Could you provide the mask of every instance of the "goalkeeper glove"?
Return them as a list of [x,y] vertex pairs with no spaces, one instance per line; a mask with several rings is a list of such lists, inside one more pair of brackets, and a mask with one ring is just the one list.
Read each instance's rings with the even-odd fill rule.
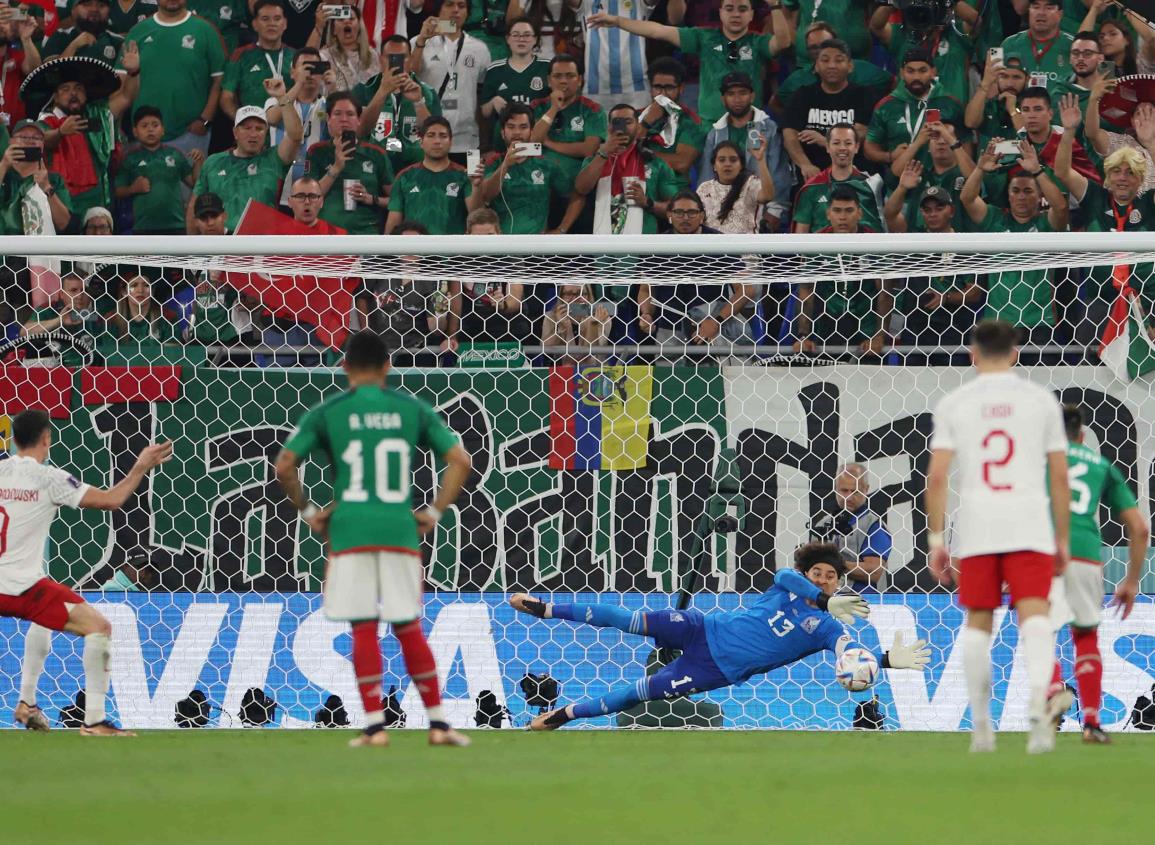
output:
[[923,670],[929,665],[931,652],[925,640],[917,639],[910,645],[905,645],[903,641],[903,635],[901,631],[896,633],[891,647],[885,656],[885,663],[890,668]]
[[819,608],[828,612],[839,621],[848,624],[854,622],[856,617],[865,618],[870,614],[870,607],[860,595],[840,595],[829,597],[824,594],[818,597],[817,603]]

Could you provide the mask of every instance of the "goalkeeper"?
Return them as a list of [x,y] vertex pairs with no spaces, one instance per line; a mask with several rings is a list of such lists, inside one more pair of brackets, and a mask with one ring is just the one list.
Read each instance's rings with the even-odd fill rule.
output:
[[[554,730],[575,719],[603,716],[627,709],[643,701],[676,698],[733,685],[827,649],[839,656],[853,641],[843,624],[868,616],[870,607],[859,595],[834,595],[846,570],[840,551],[833,544],[811,543],[797,549],[794,570],[778,570],[774,585],[745,609],[707,614],[694,610],[634,611],[604,604],[549,604],[522,593],[510,597],[513,609],[544,619],[563,619],[650,637],[659,647],[682,650],[681,656],[654,674],[635,683],[613,688],[604,696],[565,706],[536,717],[529,726],[534,730]],[[890,650],[879,657],[881,668],[922,670],[929,662],[930,652],[923,640],[905,646],[899,632]]]

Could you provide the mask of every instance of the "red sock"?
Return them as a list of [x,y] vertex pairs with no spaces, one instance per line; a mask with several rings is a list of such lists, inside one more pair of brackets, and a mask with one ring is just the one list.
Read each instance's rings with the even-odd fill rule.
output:
[[1053,674],[1051,684],[1048,693],[1053,694],[1058,691],[1061,690],[1064,684],[1060,662],[1056,659],[1053,669]]
[[1097,640],[1097,629],[1073,629],[1072,634],[1075,647],[1075,674],[1085,726],[1099,726],[1103,667]]
[[442,721],[440,692],[435,661],[419,621],[415,621],[401,625],[393,625],[393,631],[399,642],[408,673],[416,686],[429,715],[430,721]]
[[378,634],[378,621],[355,622],[352,627],[353,645],[352,656],[358,689],[360,694],[368,725],[381,724],[384,720],[383,696],[382,689],[383,661]]

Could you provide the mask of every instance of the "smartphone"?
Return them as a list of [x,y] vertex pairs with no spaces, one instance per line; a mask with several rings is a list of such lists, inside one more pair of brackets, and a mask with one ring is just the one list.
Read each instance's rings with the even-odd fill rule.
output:
[[748,129],[746,147],[751,150],[760,148],[763,140],[762,135],[755,127]]
[[347,153],[351,153],[357,146],[357,134],[355,130],[344,130],[341,134],[341,142]]
[[612,117],[610,120],[610,126],[609,126],[611,133],[622,133],[624,134],[628,132],[629,119],[624,117]]
[[1004,167],[1011,166],[1017,163],[1021,157],[1022,153],[1017,141],[1002,141],[996,145],[994,151],[998,158],[999,165]]
[[467,174],[471,175],[477,171],[481,164],[481,155],[480,150],[474,149],[476,150],[469,150],[466,155],[466,166]]
[[14,21],[14,22],[27,20],[29,16],[26,10],[16,8],[12,8],[8,20]]
[[354,11],[352,7],[347,5],[325,5],[322,7],[324,16],[331,20],[349,20],[354,18]]
[[995,62],[995,63],[1002,64],[1004,56],[1004,52],[1002,47],[993,47],[989,49],[988,57],[988,61]]
[[517,142],[515,146],[517,154],[524,157],[542,157],[542,144],[535,142]]
[[569,303],[566,308],[569,317],[576,319],[584,319],[591,316],[591,305],[588,303]]
[[438,19],[436,32],[440,34],[456,33],[456,22],[452,20]]
[[925,120],[928,124],[941,122],[941,110],[936,108],[931,108],[926,110]]
[[1047,88],[1049,83],[1049,75],[1045,72],[1035,72],[1030,74],[1029,87],[1038,87]]
[[1101,77],[1111,79],[1115,78],[1116,72],[1116,64],[1114,61],[1106,60],[1099,63],[1098,68],[1098,73]]
[[43,156],[43,149],[39,147],[21,147],[22,155],[22,160],[25,162],[38,162],[42,160]]
[[404,73],[404,67],[406,58],[405,54],[396,53],[388,55],[388,66],[390,70],[399,73]]
[[308,62],[309,73],[312,75],[322,75],[328,72],[331,68],[331,62],[318,60],[319,61]]

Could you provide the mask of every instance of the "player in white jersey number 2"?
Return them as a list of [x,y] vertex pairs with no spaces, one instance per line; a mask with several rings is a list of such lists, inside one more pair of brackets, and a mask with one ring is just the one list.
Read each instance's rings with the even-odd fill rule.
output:
[[955,552],[959,558],[958,595],[968,614],[962,636],[964,668],[973,723],[972,752],[994,751],[995,737],[990,712],[992,612],[1001,605],[1004,582],[1017,614],[1028,679],[1030,731],[1027,748],[1030,754],[1053,750],[1056,724],[1073,699],[1065,688],[1048,699],[1048,688],[1055,657],[1055,636],[1050,622],[1048,598],[1053,575],[1063,573],[1069,558],[1069,498],[1065,436],[1060,405],[1051,393],[1011,372],[1017,358],[1016,329],[1006,322],[989,320],[978,324],[972,337],[972,358],[978,377],[943,397],[934,414],[926,497],[931,571],[942,584],[951,580],[950,556],[943,537],[951,463],[958,459],[958,520]]
[[85,676],[86,710],[81,736],[133,736],[106,719],[105,700],[109,684],[111,626],[107,619],[69,588],[45,576],[44,550],[50,526],[60,505],[111,510],[121,508],[151,470],[171,457],[172,443],[155,444],[143,449],[130,473],[108,491],[91,487],[60,469],[46,465],[52,438],[50,417],[42,410],[25,410],[12,420],[12,433],[17,455],[0,461],[0,615],[30,620],[22,669],[21,697],[14,721],[34,730],[48,730],[48,722],[35,703],[36,689],[49,649],[51,629],[84,637],[83,662]]

